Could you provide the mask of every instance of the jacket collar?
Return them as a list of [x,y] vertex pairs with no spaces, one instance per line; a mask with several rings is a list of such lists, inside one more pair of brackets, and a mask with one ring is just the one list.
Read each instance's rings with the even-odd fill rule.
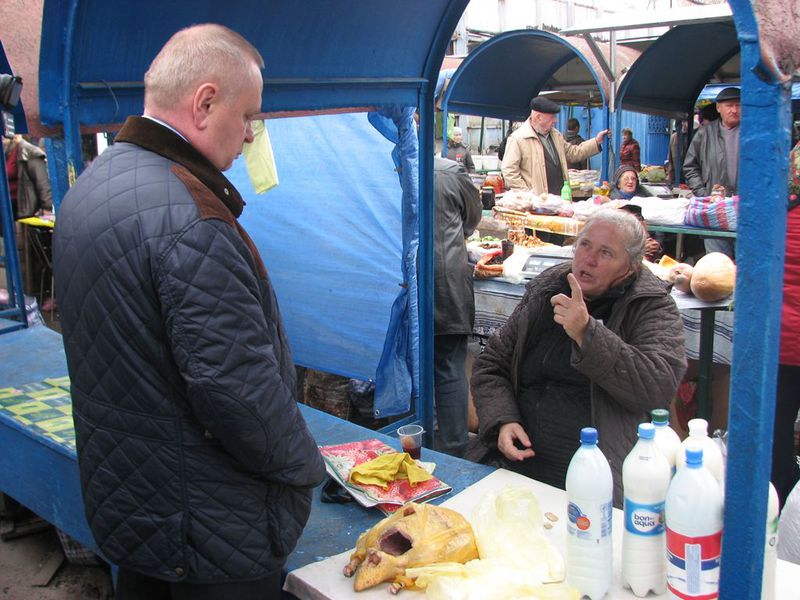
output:
[[130,143],[160,155],[185,167],[220,199],[236,218],[240,217],[245,203],[236,189],[226,177],[204,156],[186,140],[168,128],[150,119],[130,115],[116,137],[116,141]]

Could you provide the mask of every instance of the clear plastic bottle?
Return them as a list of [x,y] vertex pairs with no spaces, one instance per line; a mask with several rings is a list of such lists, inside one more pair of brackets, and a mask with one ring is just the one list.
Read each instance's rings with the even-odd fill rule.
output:
[[718,598],[723,517],[723,500],[722,491],[716,480],[703,463],[704,452],[695,440],[685,450],[685,466],[678,469],[668,489],[665,506],[667,553],[667,583],[668,597],[683,600],[698,598],[709,600]]
[[671,469],[666,459],[657,447],[655,442],[656,428],[652,423],[641,423],[638,429],[639,439],[624,461],[622,469],[624,500],[625,525],[622,542],[622,582],[624,587],[630,588],[636,597],[645,597],[650,590],[659,595],[666,590],[666,536],[664,524],[664,505],[671,478]]
[[609,463],[597,445],[597,429],[588,427],[581,430],[581,445],[571,460],[566,474],[566,489],[568,504],[566,559],[567,581],[583,595],[588,596],[593,600],[598,600],[606,594],[612,581],[612,540],[611,536],[613,497],[613,481]]
[[665,457],[671,469],[671,474],[674,475],[676,463],[676,456],[679,451],[681,444],[680,436],[671,428],[669,418],[670,412],[665,409],[655,409],[651,411],[652,423],[655,427],[655,442],[656,446]]
[[779,511],[779,501],[777,491],[770,482],[768,488],[768,500],[767,519],[765,539],[764,559],[762,575],[762,589],[761,600],[775,600],[775,585],[778,535]]
[[709,437],[707,431],[708,423],[705,419],[698,418],[688,421],[689,431],[689,436],[682,443],[682,447],[676,455],[676,467],[678,471],[685,465],[685,450],[691,442],[695,442],[703,451],[703,463],[706,469],[708,469],[717,481],[720,486],[724,486],[724,464],[721,451],[715,442]]

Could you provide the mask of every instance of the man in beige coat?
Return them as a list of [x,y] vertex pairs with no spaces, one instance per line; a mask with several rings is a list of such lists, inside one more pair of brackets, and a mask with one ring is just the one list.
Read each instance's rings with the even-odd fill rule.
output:
[[522,126],[509,137],[502,164],[502,172],[506,186],[512,189],[530,189],[539,194],[543,192],[559,195],[564,181],[568,179],[567,162],[579,162],[601,152],[603,139],[610,132],[606,130],[599,132],[595,138],[576,145],[567,144],[560,132],[554,128],[560,106],[541,95],[530,100],[531,114]]

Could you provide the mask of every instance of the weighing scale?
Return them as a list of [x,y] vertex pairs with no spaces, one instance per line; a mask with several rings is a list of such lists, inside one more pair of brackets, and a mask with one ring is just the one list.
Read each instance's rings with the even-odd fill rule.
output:
[[549,254],[531,254],[527,259],[523,268],[520,273],[523,278],[532,279],[536,277],[545,270],[562,262],[571,260],[571,257],[560,256]]

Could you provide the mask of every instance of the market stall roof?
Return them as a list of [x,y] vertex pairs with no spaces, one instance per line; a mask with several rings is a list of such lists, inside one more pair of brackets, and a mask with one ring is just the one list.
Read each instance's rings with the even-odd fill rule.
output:
[[735,25],[729,20],[676,26],[655,41],[636,61],[621,83],[616,101],[623,109],[671,117],[685,116],[706,84],[720,69],[741,53]]
[[725,2],[719,4],[657,10],[635,11],[628,14],[616,14],[612,16],[600,19],[593,19],[588,23],[571,27],[560,31],[564,35],[568,35],[640,29],[654,27],[661,27],[714,22],[732,22],[732,12],[729,5]]
[[[567,103],[602,105],[608,89],[608,80],[602,76],[596,60],[583,40],[567,40],[555,34],[539,30],[516,30],[497,35],[474,50],[462,63],[454,74],[443,97],[449,112],[522,121],[530,115],[529,102],[532,97],[543,92],[551,92],[555,101]],[[638,55],[637,51],[620,47],[617,57],[618,72],[630,66]],[[599,44],[602,49],[608,57],[608,44]]]
[[[218,22],[239,32],[259,49],[266,61],[263,107],[265,113],[318,110],[391,104],[418,105],[420,88],[437,73],[444,49],[468,1],[464,0],[381,0],[365,3],[359,0],[271,2],[244,0],[233,3],[221,3],[216,0],[198,0],[192,3],[145,0],[137,2],[48,0],[44,6],[39,80],[42,86],[39,110],[42,123],[50,125],[64,123],[67,107],[74,107],[81,125],[112,124],[142,110],[143,74],[160,47],[176,30],[197,22]],[[136,35],[120,35],[119,24]]]

